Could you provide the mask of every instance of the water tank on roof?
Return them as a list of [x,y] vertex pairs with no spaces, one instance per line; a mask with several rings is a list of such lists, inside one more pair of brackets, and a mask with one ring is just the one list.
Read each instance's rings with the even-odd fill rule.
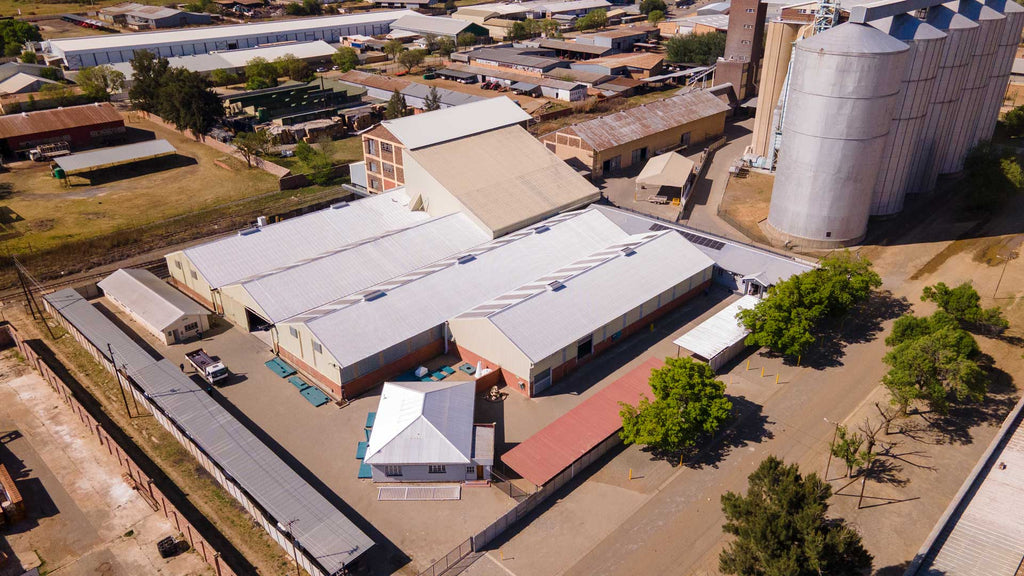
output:
[[847,22],[795,44],[780,155],[766,229],[775,241],[787,241],[806,247],[831,247],[855,244],[865,236],[873,190],[906,66],[909,46],[870,26]]

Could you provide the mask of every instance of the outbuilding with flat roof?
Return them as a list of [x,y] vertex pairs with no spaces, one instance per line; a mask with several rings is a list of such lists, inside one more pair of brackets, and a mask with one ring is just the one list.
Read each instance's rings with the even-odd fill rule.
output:
[[675,340],[676,346],[689,352],[695,359],[705,362],[716,372],[746,348],[745,340],[750,332],[740,322],[736,316],[743,310],[752,309],[760,299],[752,295],[744,295]]
[[209,311],[145,269],[119,269],[97,284],[105,296],[167,346],[189,340],[209,330]]

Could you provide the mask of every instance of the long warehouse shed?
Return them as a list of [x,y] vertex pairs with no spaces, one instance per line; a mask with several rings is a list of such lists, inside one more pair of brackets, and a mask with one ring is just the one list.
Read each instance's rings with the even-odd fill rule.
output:
[[148,50],[161,57],[184,56],[218,51],[250,48],[282,42],[307,42],[322,40],[331,43],[339,42],[341,37],[351,35],[374,36],[387,33],[392,22],[413,12],[405,10],[276,21],[267,23],[195,28],[155,32],[109,35],[47,40],[42,43],[43,51],[48,62],[61,61],[66,68],[73,69],[131,61],[136,50]]
[[[329,576],[343,572],[375,543],[206,392],[168,360],[154,358],[94,306],[73,289],[64,289],[43,297],[47,308],[80,344],[109,370],[113,371],[112,361],[126,378],[129,391],[255,519],[272,538],[312,576]],[[286,523],[290,528],[290,534],[285,532]]]

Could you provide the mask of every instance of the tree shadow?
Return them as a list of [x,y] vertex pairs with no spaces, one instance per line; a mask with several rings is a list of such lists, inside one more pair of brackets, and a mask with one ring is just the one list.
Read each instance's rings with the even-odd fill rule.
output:
[[921,410],[915,414],[923,421],[917,424],[911,423],[900,427],[904,436],[928,444],[947,444],[970,445],[974,440],[971,430],[976,427],[986,425],[999,425],[1012,410],[1017,401],[1016,388],[1011,375],[993,365],[989,356],[985,362],[990,381],[987,394],[983,402],[967,404],[953,405],[946,415]]
[[[856,306],[843,316],[838,318],[831,318],[822,323],[815,332],[816,341],[809,352],[800,359],[801,365],[820,370],[842,366],[846,348],[851,345],[870,342],[876,339],[882,331],[885,321],[893,320],[907,313],[911,308],[910,302],[904,297],[896,298],[891,291],[874,291],[867,300]],[[788,357],[783,360],[789,365],[794,365],[793,359]]]

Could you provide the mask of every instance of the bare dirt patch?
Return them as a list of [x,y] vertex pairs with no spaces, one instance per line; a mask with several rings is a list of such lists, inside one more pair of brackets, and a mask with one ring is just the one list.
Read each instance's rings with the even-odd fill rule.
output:
[[759,227],[759,223],[767,217],[774,178],[767,175],[755,172],[751,172],[744,178],[730,177],[718,212],[719,216],[741,231],[748,237],[758,242],[768,244],[769,242]]

